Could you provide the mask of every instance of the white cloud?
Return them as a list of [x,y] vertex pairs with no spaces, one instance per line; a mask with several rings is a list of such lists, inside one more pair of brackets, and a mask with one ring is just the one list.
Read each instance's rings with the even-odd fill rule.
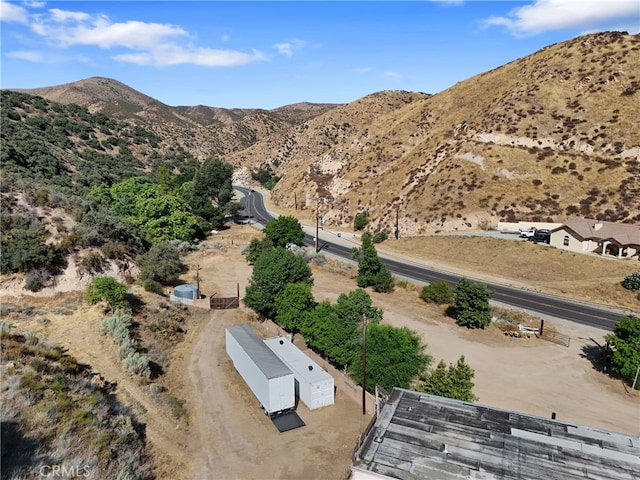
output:
[[[242,52],[231,50],[223,50],[192,45],[190,34],[179,26],[167,24],[149,23],[139,21],[113,22],[105,15],[90,15],[84,12],[51,9],[46,13],[28,15],[27,10],[7,8],[14,18],[23,18],[25,22],[29,22],[32,31],[43,38],[49,45],[61,48],[67,48],[75,46],[95,46],[106,50],[111,49],[130,50],[126,52],[119,52],[111,57],[115,60],[143,65],[161,66],[183,64],[191,64],[209,67],[230,67],[265,60],[265,56],[259,51]],[[3,18],[6,3],[2,3]],[[22,17],[17,16],[22,12]]]
[[293,56],[293,45],[290,43],[278,43],[274,45],[274,47],[280,53],[289,57]]
[[403,75],[397,72],[390,71],[386,71],[382,73],[384,77],[389,78],[395,81],[401,81],[404,79]]
[[190,64],[208,67],[229,67],[247,64],[267,59],[261,52],[254,50],[251,54],[235,51],[208,49],[209,48],[187,49],[178,46],[166,44],[145,52],[115,55],[113,58],[120,61],[142,65],[166,66],[184,64]]
[[546,31],[570,28],[589,29],[596,28],[600,25],[605,25],[612,21],[626,19],[629,23],[637,25],[640,17],[640,8],[637,0],[536,0],[533,4],[512,9],[506,17],[491,17],[483,21],[484,26],[504,26],[516,35],[529,35],[541,33]]
[[292,57],[295,51],[301,50],[306,46],[306,42],[302,40],[294,40],[291,42],[277,43],[272,46],[280,53],[288,57]]
[[374,70],[370,67],[358,67],[360,68],[355,68],[351,70],[355,73],[362,74],[373,72],[371,71]]
[[26,24],[28,23],[28,12],[23,8],[15,4],[4,1],[0,1],[0,21],[5,22],[12,22]]
[[23,60],[35,63],[39,63],[44,62],[45,58],[41,52],[29,51],[14,51],[12,52],[8,52],[6,55],[11,58],[14,58],[19,60]]

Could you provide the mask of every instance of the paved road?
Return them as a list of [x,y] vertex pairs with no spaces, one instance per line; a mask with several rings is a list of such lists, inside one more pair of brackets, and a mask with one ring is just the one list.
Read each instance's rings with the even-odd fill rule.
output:
[[[545,317],[559,318],[611,331],[621,316],[629,313],[592,304],[576,301],[562,297],[553,296],[479,280],[493,292],[492,300],[512,307],[529,311]],[[379,254],[381,258],[393,274],[424,284],[443,280],[454,286],[461,277],[457,275],[432,269],[416,263]],[[245,196],[241,201],[245,204],[245,212],[250,215],[252,221],[263,226],[274,217],[266,209],[261,193],[234,185],[234,188]],[[320,249],[326,249],[334,255],[351,261],[351,249],[358,244],[349,245],[349,240],[337,237],[328,239],[330,233],[320,231],[319,240]],[[314,228],[307,226],[304,243],[312,248],[315,244],[315,235]]]

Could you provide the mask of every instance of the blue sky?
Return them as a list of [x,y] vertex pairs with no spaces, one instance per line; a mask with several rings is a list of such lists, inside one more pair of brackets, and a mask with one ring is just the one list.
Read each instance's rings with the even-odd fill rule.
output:
[[349,103],[376,91],[403,90],[436,93],[466,79],[532,53],[544,47],[589,32],[611,30],[640,31],[640,0],[628,0],[428,1],[290,1],[286,2],[212,1],[0,1],[1,54],[0,83],[1,88],[32,88],[57,85],[96,76],[112,78],[169,105],[204,105],[228,108],[273,108],[299,102]]

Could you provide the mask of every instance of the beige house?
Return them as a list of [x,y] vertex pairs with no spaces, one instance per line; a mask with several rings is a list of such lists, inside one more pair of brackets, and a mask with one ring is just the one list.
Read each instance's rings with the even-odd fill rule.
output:
[[631,224],[625,224],[578,217],[571,217],[565,223],[551,231],[550,245],[560,248],[580,253],[588,253],[592,252],[622,258],[638,257],[640,250],[640,226]]

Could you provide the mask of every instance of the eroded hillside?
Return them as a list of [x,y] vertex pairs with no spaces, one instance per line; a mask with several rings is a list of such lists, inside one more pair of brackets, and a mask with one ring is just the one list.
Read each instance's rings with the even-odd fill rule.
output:
[[319,210],[326,223],[345,226],[351,224],[356,213],[367,210],[374,228],[392,231],[398,214],[400,230],[406,235],[448,230],[495,226],[499,220],[561,221],[568,216],[578,214],[614,221],[640,222],[640,135],[637,104],[640,87],[640,36],[610,32],[588,35],[548,47],[532,55],[467,80],[433,96],[403,92],[381,92],[330,111],[280,135],[271,137],[226,158],[237,166],[271,166],[282,178],[272,192],[273,201],[281,208],[304,210],[312,217],[319,197]]

